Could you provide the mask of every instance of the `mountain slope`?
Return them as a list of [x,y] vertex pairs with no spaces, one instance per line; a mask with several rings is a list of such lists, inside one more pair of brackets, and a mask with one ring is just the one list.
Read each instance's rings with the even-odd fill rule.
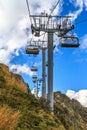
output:
[[55,101],[54,99],[55,106],[54,115],[49,111],[48,106],[48,101],[47,103],[47,107],[43,108],[43,107],[41,103],[41,99],[36,99],[31,93],[28,86],[21,77],[20,75],[14,74],[10,72],[9,71],[8,67],[2,64],[0,64],[0,130],[87,130],[87,124],[86,126],[87,118],[87,108],[82,107],[79,102],[78,102],[74,100],[70,100],[66,95],[59,93],[61,92],[56,92],[54,93]]
[[[25,84],[24,80],[22,79],[22,77],[19,75],[18,74],[14,74],[9,72],[9,68],[3,64],[0,64],[0,86],[4,87],[6,83],[6,86],[14,86],[19,88],[22,91],[28,93],[29,90],[29,88],[27,84]],[[4,85],[4,86],[3,86]]]
[[[36,130],[65,130],[62,124],[61,123],[54,115],[50,114],[50,111],[47,109],[42,107],[41,102],[37,99],[31,94],[29,88],[28,90],[28,85],[24,83],[23,79],[18,75],[17,75],[10,73],[8,67],[7,67],[4,65],[0,64],[0,130]],[[12,123],[11,121],[12,119]]]
[[87,108],[85,108],[77,101],[73,99],[74,100],[70,100],[66,95],[60,93],[60,92],[56,92],[54,93],[55,101],[55,114],[58,119],[60,119],[61,122],[64,126],[66,130],[87,130]]

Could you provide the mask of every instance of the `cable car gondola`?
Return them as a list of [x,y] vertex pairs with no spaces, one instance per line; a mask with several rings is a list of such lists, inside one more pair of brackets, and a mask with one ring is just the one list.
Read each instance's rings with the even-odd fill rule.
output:
[[32,54],[36,55],[39,54],[39,48],[34,46],[30,46],[26,47],[26,54]]
[[45,65],[46,65],[47,68],[48,66],[48,62],[47,61]]
[[79,41],[77,37],[73,36],[64,36],[62,37],[61,37],[59,41],[60,41],[60,46],[64,48],[75,48],[79,47],[80,43],[79,45]]
[[36,72],[38,70],[36,66],[32,66],[31,71]]
[[33,75],[32,77],[33,79],[37,79],[37,75]]
[[38,80],[33,80],[33,83],[36,83],[37,81]]

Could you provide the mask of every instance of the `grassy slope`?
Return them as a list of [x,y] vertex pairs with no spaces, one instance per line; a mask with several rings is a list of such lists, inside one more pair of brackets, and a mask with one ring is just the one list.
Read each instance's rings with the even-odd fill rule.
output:
[[58,118],[64,126],[66,130],[87,130],[87,108],[82,107],[80,103],[73,99],[74,100],[70,100],[66,95],[59,93],[61,92],[57,92],[54,94],[55,100],[55,114],[57,118],[58,116]]
[[71,100],[66,96],[65,95],[60,93],[61,92],[57,92],[54,94],[55,100],[55,109],[54,111],[55,115],[51,114],[48,108],[43,108],[41,104],[41,100],[39,99],[37,100],[30,92],[28,88],[28,85],[24,83],[23,79],[19,75],[15,75],[11,73],[10,74],[7,66],[0,64],[0,130],[87,130],[87,124],[86,126],[87,118],[87,108],[83,108],[77,101],[73,100]]
[[15,111],[10,107],[7,105],[2,105],[4,106],[0,106],[0,129],[3,130],[13,130],[17,125],[18,120],[20,116],[20,112],[19,111]]
[[[59,120],[51,114],[50,114],[49,110],[43,109],[43,108],[39,100],[38,100],[29,92],[27,84],[24,83],[22,78],[18,75],[14,75],[11,73],[9,73],[9,71],[7,67],[3,65],[0,65],[0,112],[2,116],[0,116],[0,121],[4,123],[3,125],[0,125],[0,130],[36,130],[65,130],[63,126]],[[14,117],[15,115],[15,118],[11,118]],[[5,120],[5,122],[2,121]],[[12,119],[12,124],[11,122]],[[6,112],[5,110],[6,108]],[[4,115],[3,114],[4,112]]]

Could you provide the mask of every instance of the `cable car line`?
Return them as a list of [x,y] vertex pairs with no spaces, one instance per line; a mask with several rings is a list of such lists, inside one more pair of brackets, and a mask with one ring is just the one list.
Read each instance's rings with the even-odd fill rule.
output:
[[43,33],[38,37],[45,35],[46,33],[47,32]]
[[58,1],[51,12],[50,13],[48,17],[48,18],[47,27],[50,19],[51,14],[53,13],[60,1],[61,0],[58,0]]
[[31,14],[30,13],[30,9],[28,0],[26,0],[27,7],[29,16],[29,18],[32,25],[32,21],[30,16]]
[[87,22],[87,18],[85,19],[84,19],[74,24],[76,24],[77,25],[82,23]]
[[58,1],[51,12],[50,15],[52,14],[58,5],[60,1],[61,0],[58,0]]

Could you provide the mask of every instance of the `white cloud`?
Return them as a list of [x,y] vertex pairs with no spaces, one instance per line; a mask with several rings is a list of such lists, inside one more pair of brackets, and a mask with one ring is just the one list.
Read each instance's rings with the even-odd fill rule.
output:
[[4,64],[8,65],[13,56],[11,52],[10,54],[9,51],[5,49],[0,49],[0,63],[4,63]]
[[[86,34],[79,39],[80,47],[79,45],[79,50],[75,50],[73,53],[73,54],[77,55],[75,54],[79,55],[81,51],[81,54],[83,52],[87,53],[87,34]],[[79,58],[75,61],[80,62],[86,62],[87,60],[86,58]]]
[[87,0],[83,0],[84,2],[84,4],[87,11]]
[[18,23],[19,20],[23,20],[22,19],[26,14],[27,11],[26,6],[26,2],[25,2],[22,0],[16,1],[18,0],[1,0],[0,3],[0,19],[1,17],[0,22],[0,29],[2,32],[1,34],[0,32],[0,36],[2,34],[8,33],[6,32],[12,33],[8,31],[10,31],[10,30],[15,28]]
[[76,9],[77,7],[78,9],[76,11],[72,12],[69,13],[70,16],[74,16],[71,18],[74,20],[80,15],[83,10],[83,8],[84,6],[87,11],[87,0],[69,0],[71,4],[72,3]]
[[81,90],[77,92],[71,90],[67,90],[66,94],[70,99],[74,99],[78,101],[85,107],[87,107],[87,90]]
[[83,4],[84,4],[83,0],[70,0],[70,2],[75,6],[73,7],[78,7],[80,9],[75,10],[77,11],[71,12],[70,11],[69,15],[74,17],[72,17],[72,20],[74,20],[80,15],[83,10]]
[[35,62],[33,65],[38,67],[42,65],[42,61],[38,62]]
[[[25,31],[25,30],[28,26],[30,29],[30,24],[28,16],[28,12],[26,2],[26,0],[0,0],[0,49],[3,49],[3,54],[6,50],[7,56],[6,58],[6,53],[4,57],[5,58],[1,58],[0,62],[4,63],[8,65],[10,65],[9,64],[13,57],[11,57],[13,53],[15,57],[16,56],[20,53],[19,52],[20,49],[25,47],[27,43],[27,37]],[[50,14],[50,10],[57,1],[58,0],[52,0],[51,2],[48,0],[43,0],[45,1],[39,0],[32,0],[30,1],[29,1],[31,13],[34,14],[34,11],[36,14],[40,14],[42,11],[46,10],[48,14],[49,12]],[[61,7],[59,5],[55,11],[55,13],[57,13],[59,12]],[[2,50],[0,50],[0,55],[2,55]],[[9,60],[7,62],[6,59],[7,59]],[[7,58],[11,58],[9,59]],[[42,37],[41,38],[42,40]],[[18,51],[15,51],[16,50]]]
[[[11,71],[16,70],[16,73],[24,73],[28,75],[32,76],[33,73],[30,70],[30,69],[26,64],[22,65],[21,66],[18,62],[18,65],[11,64],[12,59],[17,56],[19,56],[20,49],[25,48],[26,44],[27,44],[27,40],[30,39],[31,35],[31,32],[29,32],[29,37],[27,37],[25,30],[27,28],[31,29],[30,28],[30,23],[28,15],[27,5],[26,4],[26,0],[0,0],[0,63],[3,63],[9,66]],[[52,1],[46,0],[42,1],[42,0],[33,0],[29,1],[30,6],[31,14],[39,14],[46,9],[47,13],[50,13],[50,8],[51,10],[54,4],[58,1],[56,0],[50,0]],[[59,13],[61,7],[59,5],[54,12],[55,13]],[[43,39],[43,35],[42,37],[39,39]],[[36,39],[37,41],[37,38]]]
[[41,97],[42,95],[40,90],[38,93],[38,97]]
[[14,72],[15,73],[21,74],[21,73],[31,76],[34,74],[26,64],[22,65],[10,65],[10,71]]
[[81,42],[80,48],[83,49],[87,49],[87,34],[82,37],[80,42]]
[[[35,95],[37,98],[37,88],[36,87],[32,89],[31,93]],[[38,92],[38,97],[41,97],[41,91]]]
[[12,60],[14,56],[18,56],[19,54],[19,50],[24,47],[26,46],[27,40],[26,34],[24,28],[25,30],[29,23],[29,20],[27,16],[26,18],[27,11],[26,4],[27,3],[22,0],[17,1],[15,0],[1,0],[0,3],[0,62],[5,64],[9,65],[10,61]]
[[[26,47],[27,42],[27,38],[28,40],[31,36],[31,34],[30,33],[28,39],[25,32],[25,29],[29,27],[30,29],[30,24],[28,16],[28,12],[26,2],[26,0],[0,0],[0,62],[3,63],[4,63],[10,66],[10,63],[11,61],[14,57],[19,55],[19,50]],[[50,13],[50,11],[53,7],[58,1],[56,0],[50,0],[52,1],[46,0],[30,0],[29,1],[30,6],[31,14],[39,14],[43,11],[46,10],[47,13]],[[77,16],[82,10],[83,6],[83,2],[80,0],[80,3],[79,0],[76,0],[76,6],[79,6],[79,11],[78,9],[76,14],[76,12],[73,13]],[[54,13],[55,14],[59,14],[62,9],[63,0],[61,0],[59,7],[58,5]],[[87,8],[87,2],[86,4],[85,0],[84,1],[84,3]],[[55,51],[59,51],[57,49],[57,47]],[[43,38],[42,36],[41,39]],[[47,40],[47,37],[46,38]],[[36,39],[37,41],[37,38]]]
[[[53,0],[49,1],[50,0],[42,0],[44,1],[40,0],[35,1],[37,0],[32,0],[28,2],[30,3],[30,5],[31,13],[35,14],[39,14],[43,11],[45,10],[48,14],[50,14],[50,10],[54,7],[52,6],[56,6],[55,5],[58,1],[57,0]],[[58,6],[54,12],[55,14],[60,12],[61,10],[61,6]],[[63,1],[59,2],[62,3],[62,2]],[[35,9],[36,7],[36,11]],[[35,10],[35,11],[34,12],[34,10]]]
[[[25,47],[27,43],[27,37],[25,31],[26,28],[31,26],[30,25],[30,24],[28,16],[28,12],[27,8],[26,1],[22,0],[16,1],[18,0],[0,0],[0,48],[3,49],[3,53],[5,51],[7,51],[7,58],[10,57],[10,58],[7,63],[6,60],[6,54],[3,59],[2,61],[2,58],[0,62],[6,63],[10,64],[9,63],[13,57],[11,57],[12,55],[13,52],[15,57],[16,56],[20,53],[19,52],[20,49]],[[47,13],[50,13],[50,11],[53,7],[58,1],[56,0],[50,0],[52,1],[46,0],[42,1],[42,0],[33,0],[29,1],[30,6],[31,14],[39,14],[46,9]],[[83,1],[84,3],[84,4],[87,8],[87,0],[81,1],[83,0],[76,0],[77,1],[73,2],[75,6],[75,7],[79,7],[79,9],[73,13],[70,13],[74,15],[74,18],[78,18],[77,17],[81,12],[83,8]],[[54,14],[59,14],[62,8],[63,1],[60,1],[59,7],[58,5],[56,9],[54,12]],[[0,55],[2,55],[2,49],[0,52]],[[32,37],[31,36],[30,34],[28,38]],[[42,36],[41,39],[43,38]],[[16,50],[18,51],[13,51]]]

